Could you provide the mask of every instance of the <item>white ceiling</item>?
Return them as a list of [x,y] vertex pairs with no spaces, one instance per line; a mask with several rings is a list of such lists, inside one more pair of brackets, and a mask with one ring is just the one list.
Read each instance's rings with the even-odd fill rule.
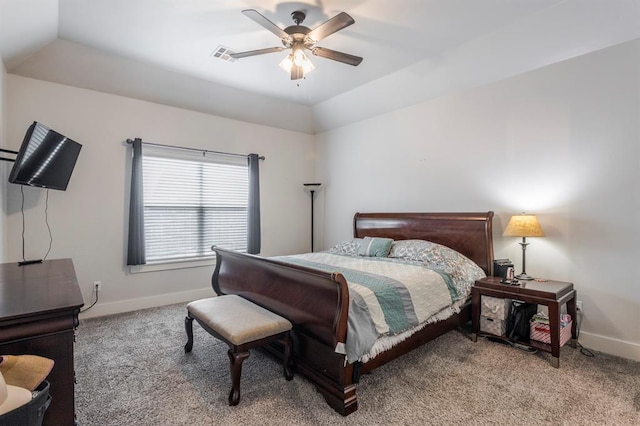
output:
[[[581,54],[640,37],[639,0],[316,0],[297,2],[257,0],[0,0],[0,55],[10,73],[153,101],[308,133],[322,131],[435,96],[512,76]],[[292,81],[278,66],[286,51],[226,62],[210,56],[219,44],[238,52],[282,45],[277,37],[240,13],[246,8],[254,8],[282,28],[293,24],[290,13],[298,9],[308,13],[303,25],[313,28],[344,10],[356,20],[355,24],[322,40],[319,45],[365,58],[358,68],[311,55],[316,70],[304,80]]]

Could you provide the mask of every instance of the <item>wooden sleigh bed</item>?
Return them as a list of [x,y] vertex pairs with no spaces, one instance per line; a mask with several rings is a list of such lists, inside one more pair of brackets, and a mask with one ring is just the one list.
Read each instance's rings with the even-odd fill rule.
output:
[[[405,340],[365,362],[347,363],[346,356],[335,351],[347,340],[347,323],[349,304],[349,292],[347,282],[342,274],[325,272],[258,256],[249,255],[214,247],[218,261],[212,277],[212,286],[218,295],[237,294],[290,320],[294,325],[294,370],[312,382],[334,410],[345,416],[357,410],[358,405],[356,387],[360,374],[366,373],[471,320],[471,303],[466,303],[460,312],[442,321],[427,325]],[[493,259],[492,228],[493,212],[477,213],[357,213],[354,218],[354,238],[381,237],[403,240],[417,239],[431,241],[454,249],[475,262],[488,275],[492,275]],[[267,350],[277,356],[282,356],[282,348],[275,344]]]

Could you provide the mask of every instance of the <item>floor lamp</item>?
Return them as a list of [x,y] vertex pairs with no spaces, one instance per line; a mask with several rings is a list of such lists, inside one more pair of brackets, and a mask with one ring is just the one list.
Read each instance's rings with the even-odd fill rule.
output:
[[315,251],[314,250],[314,197],[315,193],[319,191],[322,185],[321,183],[303,183],[304,190],[310,193],[311,197],[311,252]]
[[518,243],[522,246],[522,273],[516,276],[517,279],[524,280],[531,280],[534,278],[526,273],[526,259],[525,257],[526,247],[529,243],[526,242],[526,237],[544,237],[545,235],[535,215],[523,214],[519,215],[515,215],[511,217],[503,234],[505,236],[509,236],[522,237],[522,242]]

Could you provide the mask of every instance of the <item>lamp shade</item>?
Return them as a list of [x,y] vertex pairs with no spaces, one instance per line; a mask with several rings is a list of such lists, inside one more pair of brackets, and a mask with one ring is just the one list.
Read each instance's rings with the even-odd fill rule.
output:
[[322,183],[304,183],[303,185],[303,189],[308,192],[312,192],[311,191],[315,192],[319,191],[322,186]]
[[503,234],[504,236],[525,237],[543,237],[545,236],[544,232],[539,223],[536,215],[522,214],[520,215],[514,215],[511,217]]

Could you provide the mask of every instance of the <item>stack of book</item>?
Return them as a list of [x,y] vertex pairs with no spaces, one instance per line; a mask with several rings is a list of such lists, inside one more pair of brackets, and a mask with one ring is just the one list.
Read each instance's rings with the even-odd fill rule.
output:
[[[530,339],[550,344],[551,340],[550,333],[550,323],[548,315],[543,312],[539,312],[532,317],[530,325]],[[560,319],[560,346],[563,346],[571,337],[571,317],[567,314],[563,314]]]

